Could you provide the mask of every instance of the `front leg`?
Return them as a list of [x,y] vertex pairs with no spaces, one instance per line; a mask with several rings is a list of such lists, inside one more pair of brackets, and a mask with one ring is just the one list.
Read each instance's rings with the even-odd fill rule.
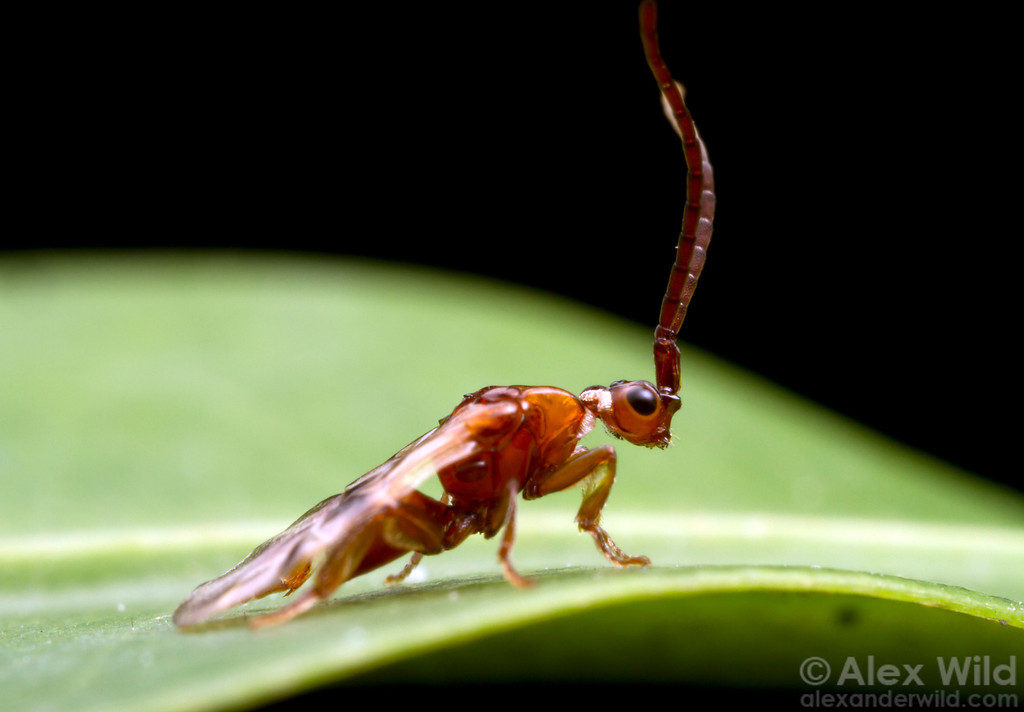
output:
[[579,451],[559,468],[541,477],[529,481],[523,491],[524,499],[535,499],[557,491],[561,491],[581,483],[584,489],[583,500],[576,519],[581,531],[588,532],[607,559],[618,566],[637,565],[646,565],[651,562],[647,556],[631,556],[622,552],[599,523],[600,515],[611,490],[615,475],[616,457],[614,448],[610,445],[603,445],[592,449]]

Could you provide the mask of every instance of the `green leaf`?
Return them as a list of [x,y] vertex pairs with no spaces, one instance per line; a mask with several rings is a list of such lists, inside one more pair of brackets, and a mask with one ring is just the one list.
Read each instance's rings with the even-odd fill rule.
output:
[[[0,482],[0,688],[9,709],[195,710],[246,707],[346,681],[649,681],[794,690],[794,696],[822,691],[800,677],[803,661],[816,656],[831,666],[826,688],[847,672],[846,691],[869,689],[868,665],[919,666],[925,690],[1021,693],[1021,673],[1005,686],[997,678],[1024,658],[1024,502],[1021,497],[880,437],[694,349],[683,350],[684,407],[675,420],[675,444],[665,452],[619,445],[618,477],[603,522],[624,550],[653,558],[645,570],[613,570],[572,524],[579,497],[565,493],[522,505],[513,561],[539,584],[527,590],[513,589],[500,578],[495,542],[474,538],[456,550],[424,561],[421,578],[387,589],[378,571],[346,584],[332,600],[287,625],[254,633],[244,625],[247,612],[276,607],[280,598],[264,599],[189,634],[175,630],[168,614],[194,586],[220,573],[311,506],[376,465],[449,413],[464,393],[489,384],[551,384],[573,389],[651,373],[649,332],[552,297],[466,277],[355,261],[268,256],[163,254],[86,256],[25,255],[0,261]],[[974,668],[945,681],[951,660]],[[597,432],[587,442],[610,442]]]

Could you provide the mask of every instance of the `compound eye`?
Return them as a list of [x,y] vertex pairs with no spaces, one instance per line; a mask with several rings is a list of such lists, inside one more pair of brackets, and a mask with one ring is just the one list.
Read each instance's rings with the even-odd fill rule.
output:
[[638,385],[634,385],[627,390],[625,396],[628,403],[637,414],[641,416],[650,416],[657,410],[660,404],[660,400],[659,396],[646,386]]
[[664,412],[659,394],[652,384],[642,381],[616,383],[610,388],[613,414],[614,430],[628,439],[645,438],[655,431],[662,423]]

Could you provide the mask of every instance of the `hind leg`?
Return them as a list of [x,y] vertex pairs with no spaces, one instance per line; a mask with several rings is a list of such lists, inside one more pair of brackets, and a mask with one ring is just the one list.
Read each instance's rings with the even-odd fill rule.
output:
[[277,610],[254,617],[249,622],[250,627],[257,629],[265,626],[283,623],[303,613],[328,596],[343,583],[354,576],[367,551],[378,534],[378,527],[372,526],[367,528],[347,539],[341,545],[330,552],[327,559],[317,574],[312,587],[302,593],[287,605]]
[[255,628],[282,623],[303,613],[332,594],[337,588],[350,579],[377,568],[411,551],[415,557],[399,576],[403,579],[424,554],[437,554],[445,549],[445,526],[450,518],[450,508],[414,490],[393,509],[380,515],[344,540],[340,545],[329,551],[310,588],[281,609],[255,617],[249,623]]

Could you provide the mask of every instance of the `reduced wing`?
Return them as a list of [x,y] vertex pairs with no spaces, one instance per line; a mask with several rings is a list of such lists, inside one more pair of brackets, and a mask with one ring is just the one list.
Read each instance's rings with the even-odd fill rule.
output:
[[194,625],[221,611],[273,592],[294,590],[305,580],[308,570],[318,565],[328,550],[343,544],[347,537],[361,530],[376,517],[395,508],[399,501],[436,472],[475,453],[479,447],[467,408],[456,412],[438,427],[409,444],[386,462],[357,479],[342,492],[317,504],[281,533],[260,545],[238,564],[221,576],[198,586],[176,610],[173,616],[174,624],[183,627]]

